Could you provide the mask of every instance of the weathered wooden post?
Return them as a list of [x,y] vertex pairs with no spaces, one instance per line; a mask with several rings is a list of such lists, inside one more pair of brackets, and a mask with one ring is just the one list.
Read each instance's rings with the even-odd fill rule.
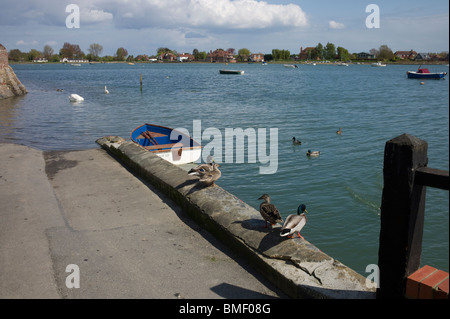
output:
[[426,167],[428,163],[427,153],[428,143],[408,134],[404,134],[387,142],[385,147],[384,160],[384,186],[382,195],[381,214],[381,227],[379,241],[379,259],[378,264],[380,271],[380,286],[377,291],[377,298],[404,298],[404,294],[406,278],[420,267],[420,262],[423,231],[426,187],[414,183],[416,168]]

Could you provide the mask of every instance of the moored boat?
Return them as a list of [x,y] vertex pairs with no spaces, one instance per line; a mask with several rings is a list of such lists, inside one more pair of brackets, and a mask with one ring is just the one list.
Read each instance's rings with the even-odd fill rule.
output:
[[228,70],[222,69],[224,70],[219,70],[220,74],[234,74],[243,75],[245,71],[241,70]]
[[192,138],[174,129],[162,126],[146,123],[133,130],[131,134],[131,140],[141,146],[145,149],[176,165],[180,165],[197,161],[201,155],[201,145]]
[[380,62],[375,62],[377,63],[372,63],[371,66],[374,67],[386,67],[386,64],[384,64]]
[[298,66],[294,64],[284,64],[283,66],[286,68],[298,68]]
[[413,71],[407,71],[407,77],[411,79],[444,79],[447,74],[446,72],[435,73],[431,73],[428,68],[419,68],[417,72]]

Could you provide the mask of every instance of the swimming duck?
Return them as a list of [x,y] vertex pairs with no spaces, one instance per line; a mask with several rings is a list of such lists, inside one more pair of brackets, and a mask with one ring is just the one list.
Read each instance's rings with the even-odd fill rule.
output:
[[302,142],[298,140],[294,137],[293,137],[292,141],[293,139],[293,144],[296,145],[301,145],[302,143]]
[[306,155],[309,157],[316,157],[320,155],[320,151],[314,151],[308,150]]
[[104,92],[105,94],[109,94],[109,89],[108,91],[106,85],[104,88]]
[[342,134],[342,130],[340,127],[338,131],[336,131],[336,134],[341,135]]
[[307,212],[305,204],[301,204],[297,209],[297,215],[293,214],[288,216],[281,229],[280,236],[283,237],[287,236],[289,238],[294,238],[293,234],[296,233],[300,238],[304,239],[300,234],[300,232],[305,225],[307,221],[306,215],[305,215]]
[[187,173],[190,175],[194,175],[199,177],[199,182],[205,184],[209,186],[214,184],[221,176],[221,171],[217,168],[221,166],[220,165],[213,162],[214,163],[206,164],[202,164],[192,169]]
[[84,98],[77,94],[72,94],[69,96],[69,100],[72,102],[79,102],[84,101]]
[[265,224],[265,228],[268,228],[267,224],[268,222],[273,226],[278,222],[283,222],[283,221],[280,214],[278,210],[274,205],[270,203],[270,196],[267,194],[263,194],[259,199],[261,199],[265,201],[260,204],[260,212],[266,223]]

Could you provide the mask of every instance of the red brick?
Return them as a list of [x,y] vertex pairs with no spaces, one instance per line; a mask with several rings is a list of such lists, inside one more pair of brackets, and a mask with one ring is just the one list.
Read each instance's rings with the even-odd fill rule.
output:
[[435,287],[446,279],[448,279],[449,275],[448,273],[441,270],[438,270],[433,273],[427,277],[422,280],[419,286],[419,299],[432,299],[433,297],[433,288]]
[[415,272],[408,277],[406,283],[406,297],[408,298],[417,299],[419,296],[419,284],[423,279],[432,274],[432,273],[437,271],[437,269],[433,267],[426,265]]
[[448,299],[449,295],[449,280],[448,278],[445,280],[436,287],[435,288],[433,292],[433,299]]

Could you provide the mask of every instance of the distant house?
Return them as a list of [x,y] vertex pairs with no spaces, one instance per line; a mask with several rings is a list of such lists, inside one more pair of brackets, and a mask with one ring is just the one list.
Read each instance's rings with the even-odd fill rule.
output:
[[364,52],[359,52],[361,53],[357,53],[357,55],[356,55],[358,59],[375,59],[375,55],[370,53]]
[[179,54],[177,57],[177,61],[180,62],[188,62],[194,60],[194,56],[190,54],[182,53],[184,54]]
[[306,60],[310,58],[310,53],[316,48],[314,47],[308,47],[304,49],[301,46],[300,51],[298,58],[300,60]]
[[427,61],[432,59],[431,58],[429,54],[425,53],[418,53],[416,57],[415,56],[415,60],[419,60],[419,61],[423,60]]
[[236,62],[236,60],[232,54],[226,51],[218,49],[219,50],[211,51],[207,55],[207,60],[211,62],[224,63],[232,63]]
[[262,53],[253,53],[251,54],[250,55],[250,61],[255,62],[264,62],[264,54]]
[[411,51],[396,51],[394,54],[397,58],[404,59],[414,60],[416,58],[417,54],[417,52],[413,50],[409,50]]
[[157,57],[158,61],[163,62],[172,62],[176,60],[178,58],[174,54],[170,52],[166,52],[161,54]]
[[65,57],[59,61],[62,63],[89,63],[89,60],[85,59],[69,59]]
[[41,57],[34,59],[33,62],[36,63],[47,63],[48,61],[47,59],[43,57]]

